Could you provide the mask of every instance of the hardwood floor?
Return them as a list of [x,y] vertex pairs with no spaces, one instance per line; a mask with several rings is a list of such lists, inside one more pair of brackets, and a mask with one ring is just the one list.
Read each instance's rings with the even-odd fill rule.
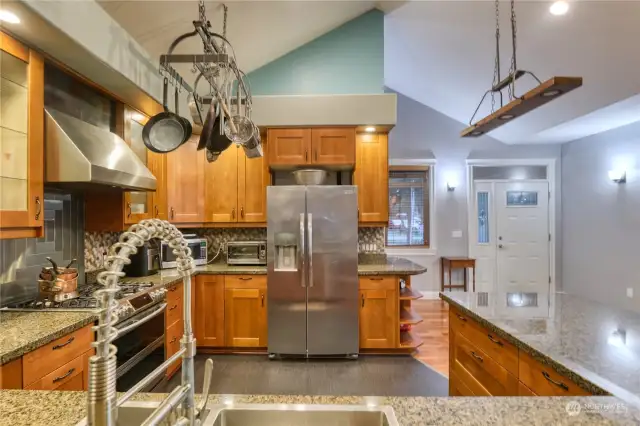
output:
[[424,343],[413,356],[417,359],[428,365],[448,378],[449,372],[449,333],[448,304],[439,299],[437,300],[417,300],[412,302],[412,309],[424,319],[422,323],[415,325],[413,329],[416,335],[422,339]]

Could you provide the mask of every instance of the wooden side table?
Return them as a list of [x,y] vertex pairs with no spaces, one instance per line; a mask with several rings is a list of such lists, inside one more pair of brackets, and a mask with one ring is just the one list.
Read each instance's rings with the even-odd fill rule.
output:
[[[461,288],[465,291],[467,291],[467,287],[468,277],[467,270],[472,268],[473,286],[473,290],[475,293],[475,259],[463,257],[441,257],[441,291],[445,292],[445,288],[450,290],[454,288]],[[451,278],[451,272],[455,269],[463,269],[464,273],[464,279],[463,284],[452,285]],[[448,285],[445,285],[445,269],[448,275]]]

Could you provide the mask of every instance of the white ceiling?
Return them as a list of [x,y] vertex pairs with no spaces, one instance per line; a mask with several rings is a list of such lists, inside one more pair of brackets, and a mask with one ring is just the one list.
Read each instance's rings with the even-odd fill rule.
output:
[[[640,2],[600,2],[572,1],[569,13],[564,16],[553,16],[547,11],[551,2],[516,2],[518,45],[518,68],[533,71],[543,81],[554,75],[584,76],[584,86],[489,133],[493,137],[506,143],[550,143],[565,142],[620,126],[640,119],[640,81],[640,24]],[[493,3],[488,1],[411,2],[387,14],[385,18],[385,85],[461,122],[467,124],[483,93],[490,87],[493,76],[495,16]],[[511,53],[508,2],[501,2],[501,47],[502,77],[506,75]],[[516,85],[516,92],[520,94],[536,85],[532,79],[524,76]],[[475,121],[490,113],[490,101],[483,105]]]

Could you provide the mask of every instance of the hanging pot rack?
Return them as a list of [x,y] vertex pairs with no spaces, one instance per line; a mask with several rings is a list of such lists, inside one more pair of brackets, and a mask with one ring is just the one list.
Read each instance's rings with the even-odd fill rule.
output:
[[[495,0],[495,20],[496,26],[495,35],[496,51],[494,65],[494,76],[491,88],[484,93],[469,122],[469,126],[461,132],[461,137],[478,137],[487,133],[538,107],[547,103],[581,86],[583,81],[582,77],[568,77],[556,76],[542,82],[533,72],[517,68],[516,53],[517,29],[515,9],[515,0],[510,0],[510,13],[512,51],[511,64],[508,76],[503,79],[500,78],[500,47],[499,0]],[[528,74],[537,81],[538,85],[521,96],[515,96],[515,81]],[[474,119],[487,96],[491,94],[491,114],[474,123]],[[504,106],[502,91],[507,87],[510,102]],[[495,110],[496,96],[499,96],[500,108]]]

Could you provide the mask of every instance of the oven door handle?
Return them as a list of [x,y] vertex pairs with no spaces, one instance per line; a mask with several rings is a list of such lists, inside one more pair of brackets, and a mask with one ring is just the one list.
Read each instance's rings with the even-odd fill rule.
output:
[[135,321],[127,326],[118,330],[118,336],[121,336],[127,333],[133,329],[147,322],[161,313],[165,311],[167,304],[163,302],[160,307],[156,309],[151,313],[142,319]]

